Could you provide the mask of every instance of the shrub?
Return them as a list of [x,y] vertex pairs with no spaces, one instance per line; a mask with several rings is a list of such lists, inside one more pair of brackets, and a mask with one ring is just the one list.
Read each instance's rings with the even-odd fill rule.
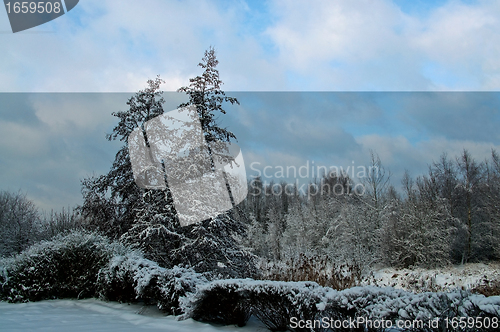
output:
[[160,268],[157,264],[151,261],[144,259],[140,253],[136,251],[131,251],[123,255],[116,255],[111,258],[107,265],[102,268],[98,274],[98,285],[96,294],[100,298],[107,300],[125,302],[132,302],[142,300],[148,302],[149,298],[144,294],[152,292],[147,288],[151,288],[159,276],[164,274],[164,269]]
[[272,331],[288,330],[292,316],[301,319],[310,319],[315,317],[317,310],[316,305],[319,301],[318,290],[323,288],[313,282],[293,282],[257,281],[250,279],[233,279],[231,280],[217,280],[198,288],[197,293],[183,300],[181,305],[186,313],[184,318],[189,317],[198,320],[228,325],[233,324],[241,326],[245,325],[252,313]]
[[[459,318],[494,317],[500,318],[500,297],[493,297],[487,298],[481,295],[476,295],[462,291],[446,293],[442,292],[426,292],[417,294],[389,287],[383,288],[371,286],[365,287],[357,287],[342,291],[329,291],[322,295],[322,302],[318,304],[322,316],[333,317],[337,313],[346,314],[355,320],[360,316],[372,322],[379,321],[390,321],[395,327],[398,321],[414,321],[418,320],[426,324],[419,328],[415,331],[459,331],[450,324],[446,329],[445,319]],[[378,331],[382,330],[368,324],[361,324],[362,331]],[[436,330],[428,324],[429,320],[439,319],[439,326]],[[474,329],[462,329],[461,331],[474,331]]]
[[185,312],[184,318],[189,317],[199,321],[203,321],[227,325],[232,325],[245,326],[251,314],[249,298],[247,293],[244,288],[244,282],[241,280],[222,280],[209,283],[198,288],[197,293],[190,297],[185,298],[180,302]]
[[78,298],[91,297],[95,294],[98,271],[108,263],[113,254],[126,251],[126,247],[110,241],[106,238],[93,233],[81,231],[75,231],[65,235],[58,235],[50,241],[44,241],[34,245],[21,253],[11,258],[3,259],[0,263],[3,267],[1,286],[1,299],[13,302],[22,302],[58,298]]
[[99,271],[98,285],[98,294],[101,299],[129,302],[141,300],[147,303],[155,303],[162,310],[167,313],[177,315],[182,313],[179,308],[179,298],[190,292],[195,292],[197,284],[202,284],[207,282],[206,278],[190,269],[178,267],[171,269],[160,267],[157,263],[144,258],[140,252],[134,251],[130,251],[124,255],[116,256],[111,259],[108,265]]
[[171,269],[162,268],[155,262],[145,259],[142,253],[100,235],[84,231],[73,231],[65,235],[58,235],[50,241],[42,242],[11,258],[0,260],[0,299],[12,302],[22,302],[61,298],[81,298],[96,297],[106,300],[129,302],[141,301],[154,304],[167,313],[180,314],[179,298],[195,290],[196,285],[206,283],[206,278],[190,269],[175,267]]
[[262,282],[251,283],[246,287],[249,292],[249,297],[253,314],[272,331],[282,331],[290,328],[290,324],[293,317],[299,320],[314,320],[318,311],[316,305],[319,301],[319,294],[323,288],[314,282]]
[[[372,322],[387,322],[396,327],[398,321],[414,321],[419,320],[426,325],[415,330],[420,331],[456,331],[450,323],[446,329],[445,318],[450,322],[452,318],[469,317],[495,318],[500,319],[500,297],[486,297],[461,291],[448,293],[440,292],[426,292],[417,294],[389,287],[383,288],[373,286],[357,287],[339,291],[310,282],[292,282],[258,281],[250,279],[236,279],[232,280],[216,280],[199,287],[197,292],[181,299],[181,306],[185,312],[184,318],[189,317],[199,320],[222,324],[236,324],[241,325],[247,321],[251,312],[272,331],[294,330],[299,331],[325,331],[329,330],[348,331],[356,330],[363,331],[383,331]],[[335,322],[355,321],[354,329],[348,329],[353,326],[336,328],[330,323]],[[292,322],[307,321],[315,323],[314,327],[297,326]],[[439,320],[438,330],[428,324],[429,320]],[[365,319],[365,323],[357,320],[361,318]],[[472,331],[472,329],[464,329],[460,331]],[[326,317],[328,321],[321,321]]]
[[158,307],[165,312],[171,313],[175,315],[181,315],[183,312],[180,306],[180,299],[196,291],[196,287],[208,283],[207,279],[204,274],[197,273],[191,268],[174,267],[168,271],[167,276],[163,282],[159,283],[157,293],[158,295],[156,299]]

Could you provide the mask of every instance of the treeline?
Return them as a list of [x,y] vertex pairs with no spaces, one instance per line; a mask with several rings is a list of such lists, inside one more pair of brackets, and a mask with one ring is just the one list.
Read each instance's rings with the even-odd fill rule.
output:
[[[345,174],[329,173],[315,183],[309,183],[307,192],[301,194],[296,186],[284,182],[265,184],[259,177],[249,181],[249,194],[236,211],[229,212],[235,223],[239,220],[247,224],[246,235],[239,230],[239,242],[259,257],[277,262],[288,262],[298,258],[300,254],[323,259],[339,264],[349,264],[365,269],[376,264],[397,267],[433,267],[455,264],[496,260],[500,259],[500,156],[494,150],[488,160],[478,162],[465,149],[460,156],[453,158],[443,154],[439,160],[431,164],[427,174],[413,178],[408,173],[404,175],[399,192],[390,182],[389,173],[374,153],[371,159],[372,172],[361,182],[365,191],[352,190],[356,183]],[[106,232],[100,227],[96,227],[94,220],[78,215],[81,210],[43,213],[22,193],[0,192],[0,256],[9,256],[20,252],[37,242],[51,237],[66,230],[84,228]],[[140,247],[154,247],[167,258],[172,259],[170,247],[172,236],[168,236],[159,243],[151,243],[152,236],[162,237],[163,232],[153,226],[164,226],[165,222],[155,222],[158,216],[141,209],[144,220],[124,234],[123,241],[133,234],[133,242]],[[218,237],[204,232],[191,239],[186,234],[180,244],[181,252],[190,247],[204,248],[207,255],[215,252],[209,243],[235,248],[235,243],[227,244],[231,236],[215,231]],[[225,230],[232,222],[209,222],[213,227]],[[212,264],[220,265],[220,257],[215,254]],[[110,229],[117,229],[110,219],[106,219]],[[200,261],[207,263],[203,254]],[[185,233],[193,234],[194,228]]]
[[306,194],[301,194],[296,186],[284,182],[264,184],[261,178],[254,178],[249,183],[249,195],[240,207],[249,218],[248,238],[243,242],[259,256],[278,262],[295,258],[302,254],[314,257],[325,257],[334,262],[353,264],[361,268],[366,268],[375,264],[397,267],[433,267],[451,264],[496,260],[500,259],[500,156],[493,150],[490,159],[479,162],[472,157],[466,149],[460,156],[452,159],[444,153],[439,160],[431,164],[427,174],[414,178],[406,171],[399,192],[390,182],[390,174],[383,166],[378,156],[372,152],[369,174],[361,180],[364,190],[353,190],[357,184],[346,174],[330,173],[325,175],[318,181],[309,184]]
[[55,235],[68,230],[83,228],[82,218],[73,210],[64,208],[59,212],[51,211],[50,213],[42,212],[32,201],[28,199],[24,193],[20,192],[15,193],[6,191],[0,191],[0,256],[8,256],[19,253],[34,244],[42,240],[46,240],[51,238]]

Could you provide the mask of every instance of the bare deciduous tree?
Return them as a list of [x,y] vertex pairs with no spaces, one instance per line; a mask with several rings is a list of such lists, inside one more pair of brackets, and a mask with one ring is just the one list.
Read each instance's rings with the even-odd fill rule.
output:
[[27,199],[26,195],[20,192],[14,193],[3,191],[0,195],[0,255],[9,255],[20,252],[25,249],[38,240],[40,236],[40,217],[39,212],[33,202]]

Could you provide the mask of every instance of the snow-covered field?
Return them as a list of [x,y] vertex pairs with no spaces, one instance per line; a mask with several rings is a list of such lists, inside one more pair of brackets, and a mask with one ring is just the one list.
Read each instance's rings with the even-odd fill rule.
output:
[[12,303],[0,302],[0,331],[69,331],[73,332],[86,331],[101,332],[120,331],[158,331],[167,332],[188,331],[205,332],[238,331],[242,332],[257,331],[268,331],[260,322],[252,318],[245,327],[241,328],[234,326],[218,326],[197,322],[191,319],[179,321],[172,316],[165,316],[153,306],[132,305],[113,302],[105,302],[94,299],[86,299],[82,300],[52,300],[37,302],[10,304]]
[[458,289],[470,289],[477,285],[494,280],[500,280],[500,262],[487,264],[481,263],[472,263],[444,268],[427,270],[425,269],[403,269],[399,270],[392,268],[385,268],[377,270],[373,273],[373,277],[367,279],[362,283],[365,285],[369,284],[382,287],[387,286],[413,291],[452,291]]

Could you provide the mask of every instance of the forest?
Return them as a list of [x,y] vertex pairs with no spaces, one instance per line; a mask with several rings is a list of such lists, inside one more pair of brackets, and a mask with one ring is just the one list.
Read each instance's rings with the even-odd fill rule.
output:
[[318,181],[309,183],[305,194],[301,194],[296,185],[290,185],[285,182],[264,185],[259,177],[251,179],[249,194],[241,207],[249,217],[248,244],[258,255],[276,261],[296,258],[299,253],[314,257],[325,257],[337,263],[349,263],[361,269],[368,269],[375,264],[396,267],[431,267],[498,260],[500,239],[498,213],[500,169],[500,159],[496,151],[491,151],[491,159],[479,162],[473,159],[468,151],[464,150],[462,155],[450,157],[443,153],[440,160],[430,163],[428,174],[413,178],[406,172],[398,190],[390,181],[389,171],[385,169],[379,157],[373,152],[371,156],[372,164],[366,168],[372,171],[358,183],[354,183],[346,172],[324,174]]

